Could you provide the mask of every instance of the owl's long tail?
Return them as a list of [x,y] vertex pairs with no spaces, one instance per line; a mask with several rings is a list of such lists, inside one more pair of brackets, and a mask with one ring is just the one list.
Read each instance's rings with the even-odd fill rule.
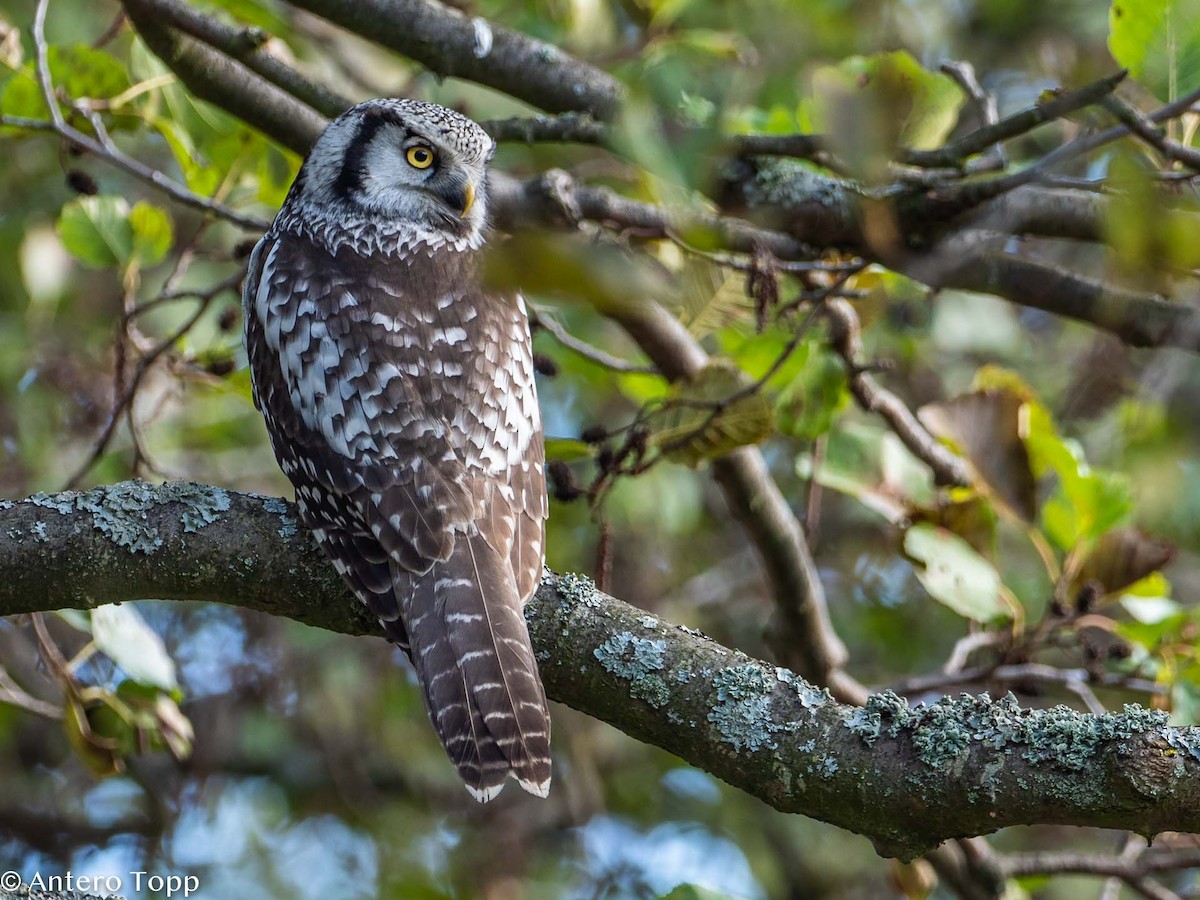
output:
[[450,558],[413,581],[408,596],[401,599],[413,659],[432,723],[470,793],[482,803],[496,797],[511,774],[526,791],[545,798],[551,779],[549,710],[522,612],[522,605],[509,561],[491,548],[481,536],[460,537]]

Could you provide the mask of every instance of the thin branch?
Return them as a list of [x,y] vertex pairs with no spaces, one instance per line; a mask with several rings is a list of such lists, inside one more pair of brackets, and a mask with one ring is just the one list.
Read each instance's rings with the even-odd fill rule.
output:
[[[995,94],[984,91],[978,80],[973,66],[966,61],[947,60],[940,65],[940,70],[954,79],[971,103],[983,127],[994,127],[999,121],[998,103]],[[1003,169],[1007,163],[1003,142],[996,142],[980,157],[964,168],[973,172],[996,169]]]
[[[106,421],[86,458],[66,481],[65,488],[69,489],[78,486],[91,468],[106,452],[122,417],[126,416],[134,442],[138,461],[146,457],[140,446],[133,417],[133,406],[144,378],[157,360],[191,330],[208,309],[213,299],[223,290],[228,290],[232,284],[228,279],[210,292],[198,292],[194,296],[199,302],[196,309],[176,330],[157,344],[138,360],[133,375],[123,391],[118,392]],[[125,314],[124,321],[128,322],[136,312]]]
[[831,345],[842,359],[846,369],[850,391],[863,409],[879,414],[910,451],[930,467],[939,484],[969,486],[973,481],[967,462],[932,436],[898,396],[882,387],[860,364],[861,344],[857,314],[847,301],[835,298],[826,303],[825,314],[831,326]]
[[61,720],[63,713],[62,707],[36,698],[21,688],[6,670],[0,665],[0,703],[5,703],[16,706],[37,715],[54,720]]
[[1102,100],[1102,105],[1134,134],[1159,151],[1167,158],[1183,164],[1194,170],[1200,170],[1200,151],[1185,146],[1161,133],[1148,118],[1116,95],[1112,95]]
[[[987,200],[997,197],[1026,184],[1035,183],[1054,168],[1129,135],[1131,131],[1127,125],[1121,124],[1100,132],[1079,137],[1047,154],[1029,167],[1007,175],[949,186],[942,190],[937,198],[938,204],[960,210],[972,208]],[[1148,122],[1158,122],[1175,118],[1187,112],[1200,98],[1200,88],[1178,100],[1160,107],[1146,116]]]
[[462,78],[488,86],[553,113],[575,111],[588,113],[601,121],[614,118],[624,91],[619,82],[603,71],[573,57],[554,46],[432,0],[293,0],[293,4],[417,61],[442,76]]
[[908,150],[902,156],[902,162],[928,168],[956,167],[970,156],[980,153],[997,144],[1025,134],[1041,125],[1061,118],[1085,107],[1096,103],[1113,92],[1126,76],[1127,72],[1121,71],[1077,90],[1062,93],[1053,99],[1043,102],[1006,117],[993,124],[986,125],[940,148],[929,150]]
[[1178,895],[1149,879],[1148,875],[1200,867],[1200,848],[1177,848],[1158,850],[1151,848],[1130,859],[1123,855],[1043,852],[1009,854],[1000,858],[1000,865],[1008,877],[1048,874],[1078,874],[1118,878],[1143,895],[1154,900],[1177,900]]
[[908,696],[936,692],[943,693],[955,688],[984,683],[1003,685],[1037,682],[1056,684],[1072,689],[1080,685],[1089,687],[1093,684],[1157,696],[1165,695],[1170,688],[1151,680],[1114,673],[1094,673],[1082,668],[1066,669],[1039,663],[1022,663],[996,666],[979,666],[966,669],[933,673],[917,676],[889,687],[897,693]]
[[616,372],[627,374],[656,374],[657,370],[652,366],[632,363],[576,338],[544,308],[535,306],[532,310],[537,325],[553,336],[558,343],[582,357],[598,365]]
[[218,216],[246,230],[258,232],[265,231],[270,223],[257,217],[244,214],[224,205],[194,193],[157,170],[152,169],[114,148],[109,150],[96,140],[65,123],[60,128],[52,122],[24,117],[0,115],[0,125],[33,131],[44,131],[56,133],[73,145],[164,193],[182,205]]
[[564,113],[556,116],[515,117],[504,119],[483,120],[478,123],[496,142],[511,142],[532,143],[545,142],[599,144],[606,140],[609,127],[585,114],[577,113]]
[[48,62],[48,47],[45,35],[45,21],[50,0],[37,0],[32,28],[32,39],[35,47],[37,82],[55,129],[60,131],[66,127],[55,93]]

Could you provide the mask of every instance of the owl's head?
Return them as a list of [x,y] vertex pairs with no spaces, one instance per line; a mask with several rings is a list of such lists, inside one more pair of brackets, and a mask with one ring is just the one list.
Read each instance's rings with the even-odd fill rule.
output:
[[496,146],[491,138],[477,123],[454,111],[430,102],[384,98],[358,104],[334,120],[320,136],[298,176],[288,201],[335,217],[349,216],[386,224],[411,223],[446,237],[476,242],[487,219],[486,168]]

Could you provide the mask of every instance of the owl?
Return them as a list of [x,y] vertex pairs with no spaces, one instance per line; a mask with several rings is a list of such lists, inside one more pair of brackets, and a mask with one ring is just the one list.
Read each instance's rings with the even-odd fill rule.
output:
[[245,334],[255,402],[264,417],[277,461],[294,486],[299,514],[342,577],[414,665],[431,722],[472,796],[484,803],[497,795],[510,775],[530,793],[546,797],[550,780],[550,717],[522,611],[541,580],[547,507],[543,443],[527,314],[520,296],[485,290],[476,278],[487,219],[486,171],[495,143],[474,121],[441,106],[412,100],[379,99],[357,105],[333,121],[317,140],[271,227],[251,254],[243,294]]

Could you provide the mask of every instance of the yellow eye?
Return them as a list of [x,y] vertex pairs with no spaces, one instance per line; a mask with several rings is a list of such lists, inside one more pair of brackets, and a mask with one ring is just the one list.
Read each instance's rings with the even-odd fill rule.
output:
[[409,164],[418,169],[425,169],[431,166],[434,161],[434,154],[430,148],[423,146],[414,146],[407,150],[406,157]]

